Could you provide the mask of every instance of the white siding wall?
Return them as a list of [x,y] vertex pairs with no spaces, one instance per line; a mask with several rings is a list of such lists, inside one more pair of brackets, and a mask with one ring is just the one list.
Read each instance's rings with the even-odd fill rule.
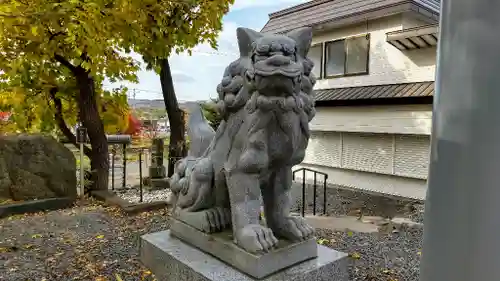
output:
[[432,122],[432,105],[392,105],[390,106],[369,106],[357,107],[353,106],[337,107],[316,107],[317,113],[314,119],[310,123],[311,130],[316,131],[332,131],[355,132],[387,133],[406,134],[417,134],[430,135]]
[[430,23],[418,18],[422,15],[409,12],[407,13],[403,13],[402,16],[402,28],[405,29],[417,27],[425,25],[427,25]]
[[423,179],[427,178],[430,137],[422,135],[380,134],[364,133],[333,132],[313,132],[311,136],[309,147],[306,152],[306,156],[303,163],[333,167],[374,173]]
[[[345,107],[318,107],[316,116],[311,122],[312,133],[303,163],[295,168],[305,167],[324,172],[329,175],[328,183],[348,187],[421,199],[425,199],[427,173],[429,163],[432,105],[393,105],[391,106]],[[309,180],[312,175],[307,174]],[[302,178],[299,174],[297,179]]]
[[396,15],[391,17],[370,21],[365,23],[321,33],[314,36],[313,40],[313,44],[359,35],[370,33],[369,75],[365,75],[353,76],[329,79],[319,79],[314,89],[322,89],[372,85],[389,84],[409,82],[433,81],[435,76],[436,48],[430,48],[403,52],[386,42],[386,33],[417,25],[418,20],[404,15]]
[[[429,155],[430,137],[425,135],[380,134],[366,133],[337,132],[313,132],[309,144],[304,161],[299,167],[307,167],[329,174],[328,183],[343,186],[391,194],[420,199],[424,199],[425,195]],[[307,175],[309,181],[312,174]],[[297,179],[302,177],[298,174]]]

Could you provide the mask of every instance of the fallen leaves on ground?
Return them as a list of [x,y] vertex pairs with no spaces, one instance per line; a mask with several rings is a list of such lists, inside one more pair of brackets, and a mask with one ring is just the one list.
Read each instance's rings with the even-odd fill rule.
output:
[[359,253],[355,252],[351,253],[350,252],[349,256],[354,259],[360,259],[361,257],[361,255]]
[[[399,234],[367,233],[354,232],[348,229],[341,231],[335,231],[323,229],[317,229],[316,234],[319,242],[323,242],[323,245],[348,254],[350,261],[349,276],[349,280],[358,281],[388,281],[417,280],[418,278],[418,264],[414,265],[419,258],[418,253],[421,249],[421,245],[413,239],[420,236],[410,237],[417,234],[414,232],[410,232],[403,235]],[[415,267],[417,271],[415,275]]]
[[7,205],[14,204],[22,202],[22,201],[19,200],[19,201],[14,200],[10,199],[0,199],[0,205]]
[[43,213],[20,215],[13,216],[0,220],[0,262],[8,266],[0,267],[0,276],[7,278],[2,280],[47,280],[53,281],[64,280],[120,281],[133,280],[150,281],[155,280],[153,274],[139,262],[137,244],[141,235],[149,232],[160,231],[168,228],[168,210],[161,210],[142,213],[132,216],[127,215],[118,208],[105,206],[94,200],[87,198],[76,203],[73,208]]

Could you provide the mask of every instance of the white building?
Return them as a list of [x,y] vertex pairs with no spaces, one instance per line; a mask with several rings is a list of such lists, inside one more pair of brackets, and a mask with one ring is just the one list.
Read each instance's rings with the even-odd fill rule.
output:
[[311,122],[312,135],[305,159],[300,166],[327,173],[329,184],[397,195],[424,200],[426,191],[426,180],[428,170],[437,40],[438,34],[439,0],[414,0],[410,1],[392,0],[367,1],[362,0],[316,0],[273,13],[261,32],[281,33],[305,26],[314,27],[313,45],[309,55],[316,65],[313,70],[318,78],[315,88],[317,115]]

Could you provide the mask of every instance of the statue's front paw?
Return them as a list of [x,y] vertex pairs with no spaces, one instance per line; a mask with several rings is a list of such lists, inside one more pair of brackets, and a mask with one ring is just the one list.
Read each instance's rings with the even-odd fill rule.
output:
[[306,240],[310,238],[314,235],[314,228],[307,223],[304,218],[297,216],[290,216],[286,217],[273,228],[277,236],[293,241],[299,241]]
[[271,229],[257,224],[252,224],[244,227],[236,231],[236,243],[241,247],[247,251],[253,253],[264,252],[268,251],[277,245],[278,241],[274,235]]

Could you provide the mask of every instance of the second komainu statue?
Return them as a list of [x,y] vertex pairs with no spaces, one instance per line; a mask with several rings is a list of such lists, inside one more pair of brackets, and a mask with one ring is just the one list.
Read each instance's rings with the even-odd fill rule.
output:
[[[315,116],[314,101],[311,95],[315,79],[312,73],[313,63],[307,57],[312,38],[312,30],[308,28],[299,29],[284,35],[268,35],[240,27],[237,31],[240,57],[226,68],[223,79],[217,88],[220,100],[218,107],[224,119],[216,132],[210,129],[199,107],[191,109],[188,130],[190,145],[189,156],[177,162],[171,184],[175,202],[174,217],[206,233],[220,232],[232,226],[234,243],[251,253],[270,250],[277,245],[279,239],[300,241],[312,238],[314,231],[302,217],[290,215],[292,175],[292,167],[303,161],[310,134],[308,122]],[[262,204],[264,208],[265,223],[261,222],[260,217]]]

